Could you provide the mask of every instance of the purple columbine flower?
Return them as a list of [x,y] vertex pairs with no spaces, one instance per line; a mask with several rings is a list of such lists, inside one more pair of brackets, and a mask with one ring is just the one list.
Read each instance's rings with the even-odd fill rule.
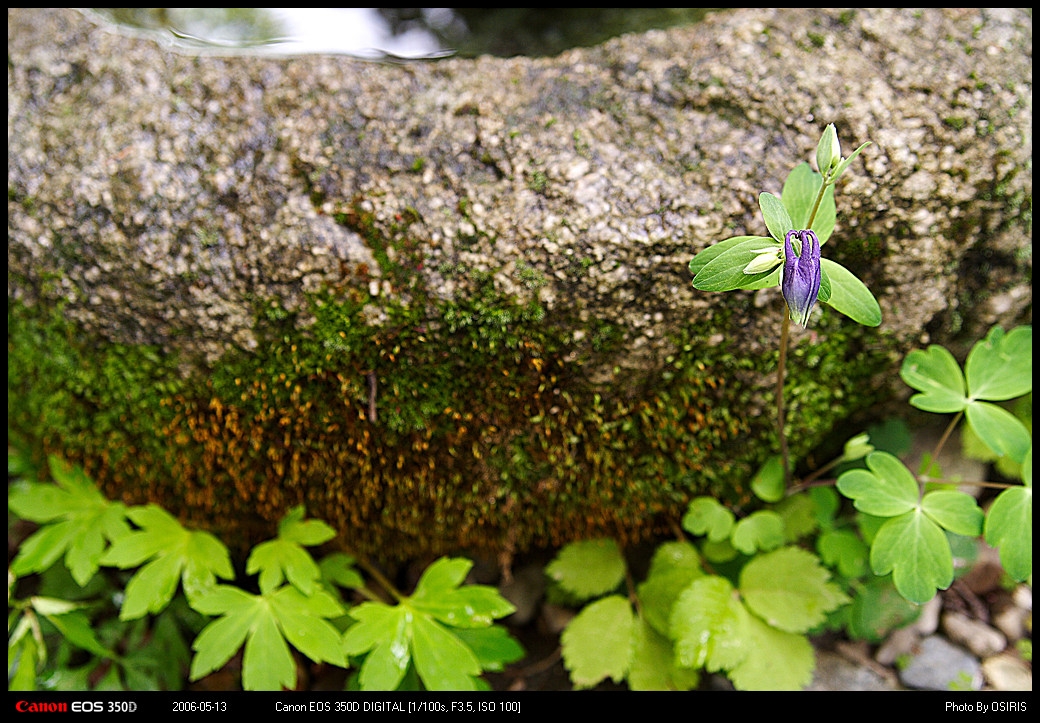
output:
[[[785,235],[784,248],[785,255],[781,279],[781,289],[790,311],[790,318],[804,327],[807,325],[811,311],[817,299],[821,284],[820,243],[812,230],[797,231],[792,229]],[[801,256],[796,256],[793,248],[792,237],[798,238],[801,242]]]

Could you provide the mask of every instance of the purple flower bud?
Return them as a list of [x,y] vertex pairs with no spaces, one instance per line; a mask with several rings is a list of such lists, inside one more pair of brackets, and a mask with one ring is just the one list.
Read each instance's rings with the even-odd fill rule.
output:
[[[790,318],[806,328],[812,308],[817,300],[821,284],[820,243],[812,230],[797,231],[791,230],[785,235],[784,248],[785,257],[781,278],[781,289],[790,311]],[[797,237],[801,242],[801,255],[796,257],[791,238]]]

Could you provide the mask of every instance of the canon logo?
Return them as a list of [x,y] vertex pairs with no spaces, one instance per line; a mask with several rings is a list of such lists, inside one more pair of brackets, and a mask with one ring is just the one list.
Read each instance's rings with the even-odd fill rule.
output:
[[20,700],[15,703],[15,711],[29,713],[44,713],[69,712],[69,704],[65,702],[43,702]]

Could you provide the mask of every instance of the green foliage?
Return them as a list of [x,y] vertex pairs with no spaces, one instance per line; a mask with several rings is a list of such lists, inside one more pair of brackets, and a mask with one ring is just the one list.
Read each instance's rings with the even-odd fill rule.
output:
[[[82,471],[51,459],[50,466],[55,484],[19,480],[9,488],[9,510],[41,527],[23,542],[9,574],[9,687],[28,691],[44,685],[57,688],[178,689],[184,682],[183,668],[194,681],[222,668],[242,650],[242,686],[248,690],[276,690],[298,686],[295,651],[314,662],[348,668],[351,656],[361,656],[359,681],[364,690],[389,690],[417,679],[428,690],[471,690],[484,685],[478,676],[521,658],[524,650],[494,620],[512,613],[514,608],[491,587],[462,584],[472,564],[469,560],[441,558],[426,570],[412,595],[391,606],[381,602],[365,602],[352,608],[340,598],[339,588],[365,588],[352,557],[335,551],[316,563],[307,548],[325,544],[336,536],[335,530],[320,520],[306,520],[303,507],[294,508],[279,523],[277,538],[255,545],[245,564],[247,575],[256,575],[260,594],[217,581],[235,578],[227,547],[209,533],[189,529],[156,505],[129,507],[105,500]],[[39,594],[22,600],[13,595],[19,578],[35,573],[46,581],[64,570],[74,581],[53,595]],[[87,679],[99,661],[74,669],[63,664],[70,650],[84,651],[94,660],[115,663],[98,684]],[[131,571],[117,615],[103,603],[116,597],[103,577],[106,568]],[[197,631],[190,653],[183,636]],[[9,469],[23,468],[9,454]],[[59,661],[49,657],[49,648],[57,648]],[[339,625],[350,620],[345,633]]]

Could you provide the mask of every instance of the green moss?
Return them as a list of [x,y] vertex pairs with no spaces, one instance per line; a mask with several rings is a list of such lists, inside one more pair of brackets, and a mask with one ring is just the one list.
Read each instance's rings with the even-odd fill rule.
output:
[[[492,276],[468,276],[477,280],[475,293],[454,302],[437,301],[413,284],[410,303],[390,303],[357,291],[318,294],[310,299],[307,329],[275,300],[258,301],[255,332],[260,344],[254,352],[230,351],[210,372],[181,379],[177,361],[153,348],[90,344],[58,311],[44,313],[9,304],[9,427],[44,452],[55,452],[85,466],[107,493],[137,503],[152,501],[245,547],[274,533],[278,519],[297,503],[337,527],[346,546],[373,556],[394,559],[467,550],[506,552],[607,534],[628,543],[670,528],[693,496],[707,492],[741,508],[752,503],[747,482],[776,445],[771,412],[748,413],[770,396],[756,382],[776,366],[775,354],[752,358],[727,345],[708,344],[707,337],[727,324],[724,306],[710,325],[685,328],[675,340],[677,351],[637,396],[589,381],[589,369],[613,357],[625,337],[617,325],[600,321],[576,342],[574,320],[555,318],[550,326],[538,304],[518,302],[495,291]],[[792,350],[787,397],[792,455],[806,455],[834,424],[865,403],[857,385],[877,368],[878,357],[856,349],[846,321],[830,313],[821,322],[822,343],[803,342]],[[375,241],[397,251],[383,272],[397,284],[405,283],[409,241],[391,237]]]

